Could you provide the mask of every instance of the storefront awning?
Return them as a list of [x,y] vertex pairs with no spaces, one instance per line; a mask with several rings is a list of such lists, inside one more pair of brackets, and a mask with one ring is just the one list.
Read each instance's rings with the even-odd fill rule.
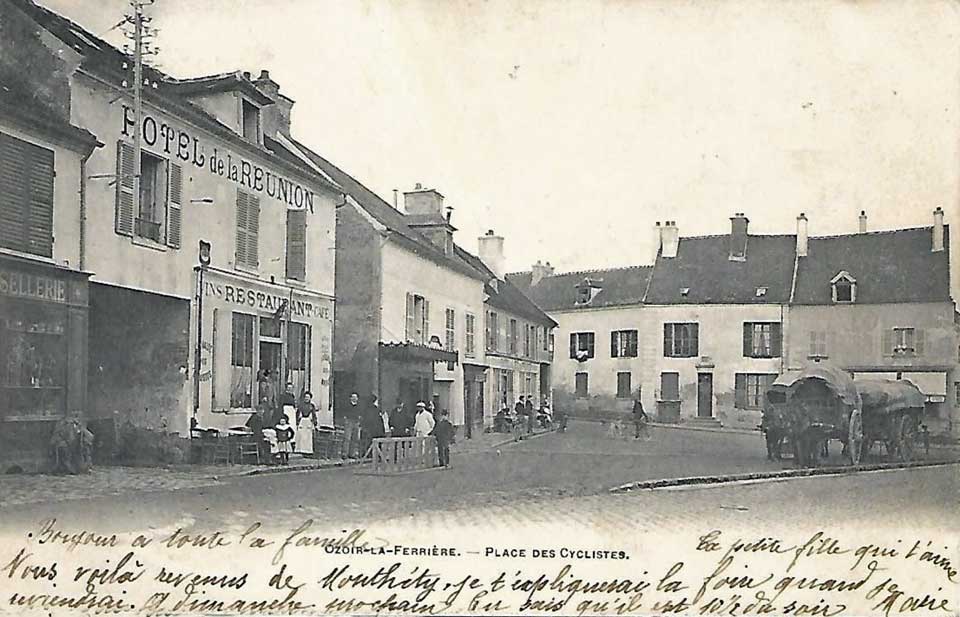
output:
[[399,361],[443,362],[458,363],[458,352],[450,351],[412,343],[380,343],[381,359]]
[[902,372],[902,379],[908,380],[920,389],[921,392],[929,397],[945,397],[947,392],[946,377],[946,372]]

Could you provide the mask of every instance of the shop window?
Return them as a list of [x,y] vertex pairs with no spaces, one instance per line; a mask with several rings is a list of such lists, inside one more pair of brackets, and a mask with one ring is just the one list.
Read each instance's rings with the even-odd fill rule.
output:
[[631,397],[632,384],[631,383],[632,376],[630,372],[617,372],[617,398],[625,399]]
[[231,372],[230,407],[247,409],[252,408],[253,380],[254,316],[235,312],[232,317]]
[[621,331],[615,331],[611,332],[611,358],[626,357],[638,357],[638,330],[623,330]]
[[140,189],[139,194],[139,208],[135,223],[135,235],[160,243],[162,239],[162,213],[165,201],[166,169],[165,160],[142,151],[141,158]]
[[259,265],[259,253],[258,248],[260,207],[259,198],[238,189],[237,198],[236,255],[236,265],[238,266],[256,269]]
[[0,133],[0,247],[46,257],[52,257],[53,230],[54,152],[19,139]]
[[62,307],[48,307],[31,303],[15,304],[11,302],[5,307],[4,316],[0,318],[0,417],[27,418],[63,416],[66,411],[65,389],[67,348],[65,335],[66,325],[66,313]]
[[245,138],[255,143],[260,143],[260,110],[257,106],[242,98],[241,102],[242,110],[242,133]]
[[696,323],[664,323],[664,357],[696,357],[699,353],[699,325]]
[[494,369],[495,387],[495,393],[496,399],[501,408],[510,407],[514,399],[513,374],[513,370],[501,369]]
[[475,332],[476,326],[475,321],[475,315],[468,313],[465,316],[465,355],[472,358],[475,354]]
[[306,277],[306,210],[292,210],[288,209],[286,224],[286,277],[293,280],[304,281]]
[[294,384],[295,392],[299,395],[310,389],[310,359],[311,327],[307,324],[288,322],[286,381]]
[[737,373],[735,376],[735,407],[739,409],[751,409],[756,410],[762,408],[765,395],[767,389],[776,378],[776,374],[753,374]]
[[772,358],[781,356],[781,324],[776,322],[743,322],[743,357],[762,358]]
[[585,398],[589,396],[589,385],[588,374],[585,372],[579,372],[575,374],[575,396],[578,398]]

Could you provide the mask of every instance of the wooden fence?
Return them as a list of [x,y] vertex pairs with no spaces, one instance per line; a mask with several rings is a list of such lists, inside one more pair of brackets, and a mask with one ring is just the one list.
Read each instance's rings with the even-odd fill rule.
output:
[[436,439],[432,436],[425,437],[412,437],[378,438],[373,440],[371,447],[371,455],[374,473],[381,474],[399,473],[432,468],[438,465],[438,455]]

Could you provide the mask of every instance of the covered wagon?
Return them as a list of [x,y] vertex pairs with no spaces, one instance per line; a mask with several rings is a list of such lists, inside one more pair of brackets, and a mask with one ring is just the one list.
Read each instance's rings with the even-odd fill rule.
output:
[[851,442],[850,448],[858,459],[867,454],[874,444],[882,444],[888,456],[904,461],[912,460],[919,455],[920,428],[926,397],[914,384],[907,380],[859,379],[854,381],[862,401],[860,417],[854,418],[850,433]]

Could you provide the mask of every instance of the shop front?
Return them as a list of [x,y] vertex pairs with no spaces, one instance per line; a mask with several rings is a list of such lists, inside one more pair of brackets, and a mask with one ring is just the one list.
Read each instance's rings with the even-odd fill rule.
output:
[[198,384],[197,426],[222,429],[243,425],[265,392],[283,392],[287,384],[292,384],[297,400],[304,392],[311,391],[321,424],[333,424],[330,391],[333,302],[330,297],[301,288],[269,283],[213,268],[204,268],[202,301],[195,302],[194,315],[200,312],[203,335],[199,343],[199,367],[194,376]]
[[[440,397],[434,379],[434,362],[457,364],[458,360],[457,352],[411,343],[380,343],[379,352],[379,391],[380,405],[392,409],[399,400],[407,410],[414,410],[417,402],[433,402],[438,408],[442,408]],[[362,397],[364,392],[358,390]]]
[[85,379],[87,350],[88,274],[20,257],[0,255],[0,474],[11,470],[38,471],[50,466],[50,439],[55,423],[66,416],[86,416],[86,396]]

